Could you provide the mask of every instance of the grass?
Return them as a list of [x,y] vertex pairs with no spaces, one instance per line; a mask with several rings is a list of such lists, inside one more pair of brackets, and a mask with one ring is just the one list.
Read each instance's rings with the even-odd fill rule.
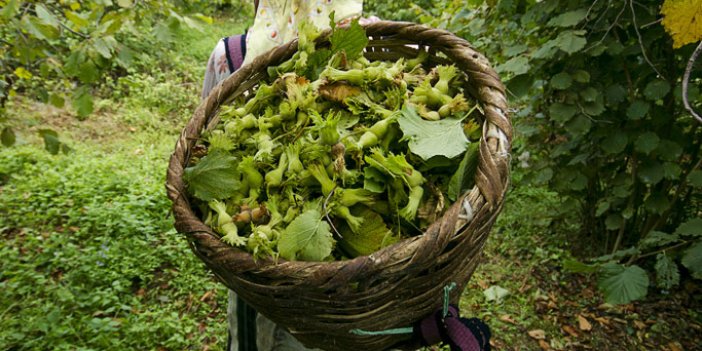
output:
[[[110,91],[109,99],[98,100],[96,112],[81,122],[71,110],[59,109],[20,98],[13,99],[8,106],[8,119],[18,134],[18,145],[0,149],[0,253],[4,264],[0,276],[0,350],[200,349],[223,349],[227,336],[225,319],[226,289],[218,283],[190,251],[184,238],[173,230],[164,186],[167,161],[180,129],[198,103],[201,78],[211,50],[221,37],[241,32],[247,23],[241,21],[221,19],[202,32],[184,32],[169,58],[150,73],[135,73],[105,84]],[[44,128],[56,129],[62,142],[74,150],[68,154],[51,155],[45,151],[36,132]]]

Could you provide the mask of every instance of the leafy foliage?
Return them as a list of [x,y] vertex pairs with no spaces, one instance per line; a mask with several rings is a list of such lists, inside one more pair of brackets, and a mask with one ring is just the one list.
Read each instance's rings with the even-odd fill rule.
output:
[[[674,16],[658,24],[660,3],[655,1],[633,2],[603,2],[548,0],[541,2],[502,0],[472,2],[467,10],[464,2],[452,1],[440,16],[419,16],[424,21],[435,26],[443,27],[464,37],[491,60],[503,77],[519,111],[514,118],[517,134],[515,152],[527,169],[522,183],[536,185],[545,184],[565,198],[561,210],[579,214],[581,224],[578,239],[589,251],[578,250],[593,256],[616,252],[602,261],[614,264],[624,261],[623,272],[641,272],[626,270],[635,264],[654,268],[644,262],[664,251],[673,263],[660,261],[658,274],[666,276],[664,286],[677,283],[672,272],[677,271],[681,258],[699,242],[699,238],[681,236],[675,231],[682,223],[699,214],[702,193],[697,181],[701,156],[700,129],[682,107],[679,83],[690,49],[673,43],[663,28],[674,18],[677,29],[688,25],[699,8],[694,1],[667,1],[663,13]],[[700,78],[692,78],[691,99],[698,108],[702,103],[699,94]],[[617,294],[610,286],[608,293],[612,300],[620,301],[645,296],[640,293]],[[698,7],[684,12],[687,20],[682,20],[678,9],[670,12],[670,4]],[[689,253],[687,263],[693,262],[695,255]]]
[[403,133],[403,139],[408,140],[409,148],[411,152],[425,160],[428,160],[436,156],[443,156],[449,158],[453,158],[464,153],[468,146],[468,140],[463,130],[462,125],[463,118],[448,118],[436,121],[429,121],[420,117],[412,106],[407,105],[403,108],[401,116],[398,119],[398,123]]
[[106,75],[118,76],[140,64],[143,59],[138,53],[151,51],[154,55],[167,49],[175,39],[175,33],[182,27],[197,29],[201,23],[212,22],[209,18],[201,15],[183,16],[180,9],[169,1],[93,1],[45,1],[41,2],[8,0],[0,13],[0,37],[5,44],[0,50],[1,75],[0,102],[4,103],[8,97],[19,92],[25,92],[61,108],[69,100],[79,116],[86,117],[93,111],[95,91]]
[[605,299],[608,303],[617,304],[625,303],[645,297],[649,283],[648,275],[643,269],[635,265],[625,267],[621,265],[613,263],[607,263],[601,267],[599,286],[604,293]]
[[311,261],[322,261],[331,255],[334,241],[332,237],[329,224],[323,220],[322,214],[317,209],[311,209],[301,214],[288,225],[282,234],[278,244],[278,249],[281,256],[286,259],[291,260],[297,259]]
[[188,185],[189,189],[194,196],[204,201],[209,201],[217,199],[224,199],[233,195],[239,187],[239,172],[237,168],[238,163],[236,158],[225,152],[212,152],[206,156],[195,165],[185,169],[184,178]]

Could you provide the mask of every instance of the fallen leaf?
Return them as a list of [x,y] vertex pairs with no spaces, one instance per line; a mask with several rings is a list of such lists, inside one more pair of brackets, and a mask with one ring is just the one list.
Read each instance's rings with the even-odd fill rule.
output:
[[566,333],[573,337],[576,337],[576,339],[579,335],[575,329],[569,325],[566,325],[562,326],[562,328]]
[[602,325],[608,326],[612,323],[611,322],[608,318],[604,317],[595,317],[594,319],[599,323]]
[[499,302],[504,298],[509,295],[509,291],[497,285],[493,285],[487,289],[483,292],[485,297],[487,301],[494,301]]
[[209,299],[214,293],[215,292],[211,290],[209,291],[208,291],[204,294],[203,295],[200,299],[201,302],[203,302]]
[[503,315],[499,317],[499,320],[505,322],[517,325],[517,322],[512,319],[509,315]]
[[550,345],[545,341],[543,340],[539,340],[538,342],[541,349],[546,351],[551,349]]
[[532,330],[528,331],[528,335],[533,338],[537,340],[541,340],[545,339],[545,331],[540,329],[534,329],[536,330]]
[[667,346],[669,347],[671,351],[683,351],[682,347],[681,346],[678,342],[669,342]]
[[637,329],[642,330],[646,328],[646,324],[643,322],[636,320],[634,321],[634,325]]
[[592,329],[592,325],[591,324],[586,318],[581,315],[578,315],[578,321],[579,329],[583,331],[589,331]]

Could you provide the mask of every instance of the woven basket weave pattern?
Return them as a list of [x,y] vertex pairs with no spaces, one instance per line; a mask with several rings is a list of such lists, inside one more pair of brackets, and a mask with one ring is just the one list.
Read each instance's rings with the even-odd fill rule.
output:
[[[392,59],[416,56],[418,48],[428,47],[432,64],[453,63],[467,75],[470,95],[481,104],[484,117],[475,187],[466,193],[420,236],[410,238],[372,254],[345,261],[327,262],[292,262],[261,259],[255,262],[250,254],[221,242],[219,236],[203,223],[191,209],[182,176],[191,152],[202,130],[216,123],[218,107],[252,89],[265,76],[266,68],[290,58],[297,50],[297,41],[277,47],[237,71],[215,88],[199,107],[182,132],[170,161],[166,187],[173,206],[177,231],[187,234],[192,250],[215,274],[219,279],[261,313],[288,330],[307,346],[333,350],[382,350],[407,341],[408,335],[361,336],[350,333],[353,328],[374,331],[407,326],[426,316],[442,304],[443,286],[455,281],[458,288],[452,291],[451,300],[456,302],[478,263],[483,246],[503,202],[509,175],[509,154],[513,129],[508,118],[504,86],[483,55],[473,50],[467,42],[446,31],[410,23],[381,21],[364,26],[370,39],[366,54],[369,59]],[[318,42],[324,46],[324,34]]]

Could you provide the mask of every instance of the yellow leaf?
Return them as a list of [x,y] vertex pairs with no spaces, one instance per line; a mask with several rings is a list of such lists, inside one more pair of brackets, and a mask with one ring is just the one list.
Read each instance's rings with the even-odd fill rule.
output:
[[664,16],[662,23],[665,29],[671,36],[674,42],[673,47],[678,48],[690,43],[696,42],[702,39],[702,2],[699,0],[665,0],[660,12]]
[[78,2],[73,2],[70,4],[70,8],[74,11],[76,11],[80,9],[81,8],[81,4]]
[[31,72],[28,71],[22,67],[19,67],[15,69],[14,74],[21,79],[30,79],[32,76]]

